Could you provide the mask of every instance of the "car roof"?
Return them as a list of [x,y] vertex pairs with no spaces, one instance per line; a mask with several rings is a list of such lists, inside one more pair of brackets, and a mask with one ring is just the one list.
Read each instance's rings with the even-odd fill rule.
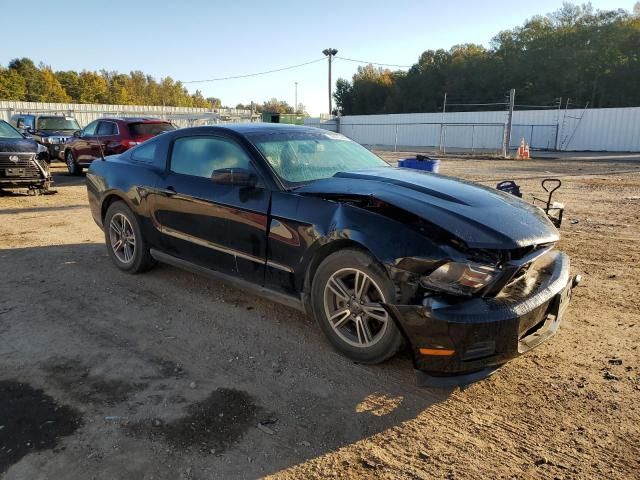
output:
[[190,130],[205,132],[208,130],[228,130],[243,135],[258,133],[262,133],[266,134],[273,133],[323,133],[327,133],[328,130],[318,128],[288,124],[265,123],[247,123],[221,124],[209,126],[192,127]]
[[66,118],[71,117],[73,116],[63,114],[49,113],[45,114],[45,113],[36,114],[30,113],[20,113],[12,115],[12,117],[29,117],[40,118],[45,117]]

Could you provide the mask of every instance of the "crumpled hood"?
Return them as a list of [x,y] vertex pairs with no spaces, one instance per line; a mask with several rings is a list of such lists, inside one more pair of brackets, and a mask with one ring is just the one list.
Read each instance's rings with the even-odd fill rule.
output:
[[18,139],[0,138],[0,152],[27,153],[37,153],[38,149],[38,145],[35,141],[28,139]]
[[336,195],[345,194],[372,196],[411,213],[442,228],[466,243],[470,248],[512,249],[559,240],[559,232],[540,209],[512,195],[477,184],[441,175],[404,168],[382,167],[373,169],[339,172],[333,177],[316,181],[297,189],[295,193]]

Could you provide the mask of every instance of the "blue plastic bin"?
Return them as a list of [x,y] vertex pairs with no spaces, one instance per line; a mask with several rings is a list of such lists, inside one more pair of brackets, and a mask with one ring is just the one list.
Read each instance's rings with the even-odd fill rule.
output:
[[437,173],[439,169],[440,160],[428,157],[422,156],[417,156],[416,158],[412,158],[400,159],[398,162],[398,166],[404,168],[409,168],[432,172]]

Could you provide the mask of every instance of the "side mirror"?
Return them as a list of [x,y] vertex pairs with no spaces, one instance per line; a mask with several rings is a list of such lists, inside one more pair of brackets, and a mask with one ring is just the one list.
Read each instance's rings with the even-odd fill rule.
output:
[[242,168],[225,168],[223,169],[214,170],[214,171],[211,177],[212,181],[217,184],[226,185],[248,187],[255,187],[258,182],[257,176],[246,169]]
[[81,138],[81,131],[79,130],[73,132],[73,137],[79,138],[80,136]]

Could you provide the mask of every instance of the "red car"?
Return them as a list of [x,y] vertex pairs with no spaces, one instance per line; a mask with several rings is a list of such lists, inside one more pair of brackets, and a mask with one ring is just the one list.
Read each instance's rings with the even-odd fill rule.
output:
[[140,143],[161,133],[177,129],[169,121],[151,118],[100,118],[88,124],[84,129],[74,132],[73,137],[65,144],[64,153],[64,160],[71,175],[79,175],[84,167],[88,167],[95,159],[110,155],[119,154]]

